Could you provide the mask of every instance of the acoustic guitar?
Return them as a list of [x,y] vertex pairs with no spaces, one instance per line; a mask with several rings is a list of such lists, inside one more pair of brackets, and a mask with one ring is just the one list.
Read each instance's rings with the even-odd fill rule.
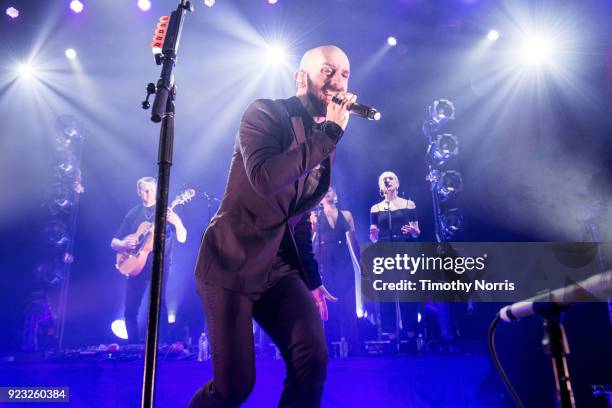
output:
[[[153,249],[154,222],[143,221],[138,227],[136,231],[132,234],[127,235],[124,239],[132,237],[136,239],[136,247],[127,251],[117,253],[115,267],[120,273],[128,277],[132,277],[140,274],[145,265],[149,255]],[[195,195],[195,189],[190,189],[184,191],[175,198],[168,208],[173,209],[178,205],[182,205],[190,201]]]

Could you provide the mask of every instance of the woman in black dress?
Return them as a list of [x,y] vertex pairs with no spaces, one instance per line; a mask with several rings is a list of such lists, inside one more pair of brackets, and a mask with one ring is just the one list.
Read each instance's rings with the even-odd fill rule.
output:
[[[359,248],[355,235],[355,229],[353,217],[350,211],[339,209],[336,204],[338,200],[335,189],[331,186],[323,199],[318,211],[312,213],[311,220],[313,227],[315,256],[319,264],[319,269],[326,288],[339,299],[336,303],[328,303],[328,320],[325,324],[326,334],[328,343],[341,341],[343,337],[348,345],[348,354],[361,354],[362,349],[357,330],[356,293],[356,276],[353,266],[353,258],[358,265]],[[329,347],[330,351],[333,351],[333,347]]]
[[[415,240],[421,235],[416,214],[416,206],[413,201],[398,196],[399,180],[396,174],[390,171],[385,171],[379,176],[378,183],[380,193],[384,199],[371,207],[370,216],[371,221],[370,230],[370,241],[375,242],[406,242]],[[413,340],[416,332],[417,318],[417,305],[412,303],[400,303],[396,309],[396,303],[380,302],[380,316],[381,332],[390,339],[396,339],[397,335],[404,333],[408,340]],[[401,331],[397,329],[397,314],[401,314]]]
[[378,182],[380,193],[384,198],[382,201],[372,206],[370,214],[371,221],[370,230],[370,238],[372,242],[403,242],[418,238],[420,231],[416,214],[416,207],[413,201],[398,196],[399,180],[396,174],[390,171],[385,171],[379,177]]

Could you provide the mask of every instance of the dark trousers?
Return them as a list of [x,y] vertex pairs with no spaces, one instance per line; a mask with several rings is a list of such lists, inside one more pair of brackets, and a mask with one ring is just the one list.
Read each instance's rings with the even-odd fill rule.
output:
[[253,297],[198,282],[198,291],[204,308],[211,345],[214,378],[197,391],[190,404],[189,408],[232,407],[240,406],[250,394],[255,382],[255,366],[252,319],[254,318],[279,348],[286,365],[286,376],[279,406],[313,408],[320,406],[327,367],[328,357],[322,325],[319,313],[309,291],[296,272],[283,277],[260,296]]
[[[150,279],[149,274],[144,271],[141,274],[128,278],[126,286],[125,299],[124,319],[128,336],[128,343],[133,344],[140,343],[139,329],[137,319],[139,310],[145,293],[150,283]],[[162,285],[162,296],[160,318],[160,329],[163,341],[163,334],[167,331],[167,311],[164,293],[166,277],[169,272],[169,268],[167,265],[164,269],[164,285]]]
[[326,289],[334,296],[338,298],[338,302],[331,302],[327,303],[329,319],[325,324],[326,335],[328,342],[328,346],[344,337],[349,344],[349,355],[359,355],[363,349],[359,339],[357,320],[355,289],[355,276],[352,262],[348,247],[344,242],[333,241],[318,245],[317,258]]

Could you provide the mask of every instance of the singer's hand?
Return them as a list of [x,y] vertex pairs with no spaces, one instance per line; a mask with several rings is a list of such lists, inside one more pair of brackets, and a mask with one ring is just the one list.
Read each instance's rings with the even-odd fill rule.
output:
[[328,321],[328,311],[326,301],[328,300],[335,303],[338,299],[329,293],[323,285],[322,285],[317,288],[311,291],[311,294],[323,321]]
[[357,101],[357,96],[350,93],[344,92],[340,92],[333,95],[343,102],[339,104],[333,102],[329,102],[327,106],[326,120],[336,122],[344,131],[348,123],[349,115],[348,106]]

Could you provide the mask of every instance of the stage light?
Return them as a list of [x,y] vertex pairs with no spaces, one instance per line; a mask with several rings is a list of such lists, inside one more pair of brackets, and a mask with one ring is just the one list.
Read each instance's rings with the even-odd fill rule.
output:
[[56,173],[57,178],[63,181],[71,182],[75,179],[78,174],[78,169],[72,164],[68,162],[65,162],[57,165],[55,175]]
[[176,322],[176,314],[173,312],[169,312],[167,317],[168,323],[172,324]]
[[69,59],[74,59],[77,57],[77,53],[74,49],[70,48],[65,50],[65,56]]
[[452,170],[448,170],[450,171],[440,172],[437,180],[435,184],[435,187],[440,197],[441,201],[445,201],[462,190],[463,186],[462,178],[459,172]]
[[70,242],[70,238],[68,236],[68,226],[64,222],[56,220],[52,220],[42,229],[42,234],[49,243],[57,247],[62,247],[66,245]]
[[271,4],[275,4],[279,1],[277,0],[268,0],[268,3]]
[[495,41],[499,39],[500,35],[498,31],[494,30],[490,30],[487,36],[487,38],[491,41]]
[[520,55],[522,62],[531,65],[539,65],[550,61],[554,45],[550,38],[544,35],[539,34],[535,34],[526,38],[520,51]]
[[459,232],[463,230],[463,217],[457,208],[451,208],[444,211],[441,215],[440,220],[443,233],[448,237],[451,237],[455,235]]
[[395,37],[391,36],[387,38],[387,44],[392,47],[397,45],[397,39]]
[[111,327],[113,334],[121,339],[126,340],[128,339],[127,329],[126,328],[125,322],[123,319],[119,319],[112,322]]
[[23,63],[17,65],[16,70],[19,77],[26,78],[30,78],[34,77],[36,71],[33,66],[29,63]]
[[417,323],[420,323],[422,319],[422,316],[420,312],[417,312]]
[[77,0],[72,0],[70,3],[70,8],[73,12],[78,13],[82,12],[84,7],[83,3],[81,1]]
[[150,0],[138,0],[137,4],[139,8],[143,11],[147,11],[151,8],[151,4]]
[[13,19],[17,18],[19,15],[19,10],[14,7],[10,7],[6,9],[6,15],[7,15]]
[[56,127],[66,138],[71,139],[77,139],[82,137],[78,124],[76,120],[72,115],[64,114],[57,117],[56,123]]
[[68,212],[73,204],[72,201],[69,200],[65,198],[58,198],[54,200],[53,201],[53,202],[49,204],[49,209],[50,213],[54,216],[58,215],[61,212]]
[[269,65],[278,65],[284,62],[286,57],[286,53],[285,49],[281,46],[277,45],[272,45],[267,47],[266,54],[266,58]]
[[444,127],[448,121],[455,119],[455,109],[454,105],[450,100],[440,99],[434,101],[432,105],[428,107],[428,116],[429,116],[424,125],[424,133],[427,134],[438,131]]
[[208,7],[213,7],[215,3],[215,0],[204,0],[204,4]]
[[451,120],[455,118],[454,114],[455,112],[454,104],[450,100],[441,99],[434,101],[433,105],[433,109],[432,113],[434,114],[432,118],[438,122],[442,121],[444,119]]
[[441,165],[450,158],[457,155],[459,151],[459,145],[457,137],[451,134],[445,133],[447,134],[439,134],[434,136],[428,147],[427,153],[436,165]]

